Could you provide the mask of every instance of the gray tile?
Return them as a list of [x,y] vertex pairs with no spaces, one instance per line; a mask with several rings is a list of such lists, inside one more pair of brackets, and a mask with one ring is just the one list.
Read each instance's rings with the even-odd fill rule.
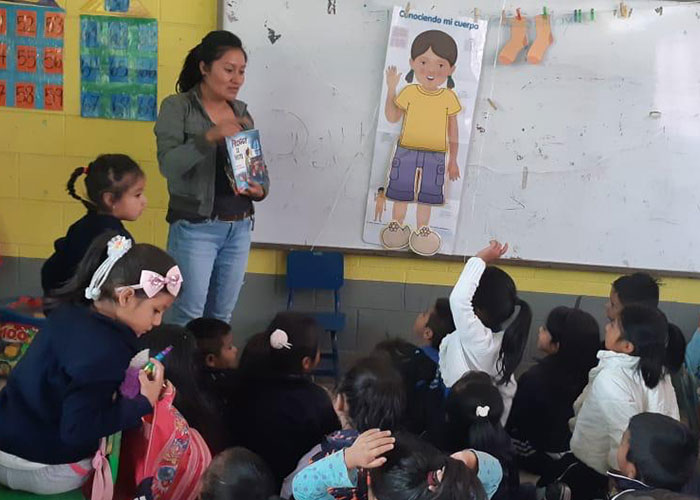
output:
[[404,310],[404,292],[406,285],[398,283],[370,282],[351,280],[347,280],[341,292],[342,296],[341,300],[343,305],[357,308],[396,311],[400,311]]
[[359,313],[358,326],[358,351],[367,353],[371,351],[377,343],[388,338],[399,337],[412,342],[416,342],[413,333],[413,327],[416,317],[415,312],[403,312],[360,309]]
[[418,313],[427,310],[433,306],[437,299],[443,297],[447,298],[451,292],[452,288],[444,286],[420,285],[407,285],[405,288],[405,310]]

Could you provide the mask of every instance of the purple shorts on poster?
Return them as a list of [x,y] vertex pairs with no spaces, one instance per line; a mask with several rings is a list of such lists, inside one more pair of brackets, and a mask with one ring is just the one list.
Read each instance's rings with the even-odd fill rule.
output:
[[393,159],[389,179],[389,183],[386,193],[387,198],[396,201],[404,201],[408,202],[416,200],[416,175],[419,168],[421,169],[421,179],[418,191],[417,202],[432,205],[441,205],[445,202],[443,190],[445,179],[445,153],[410,149],[397,146]]

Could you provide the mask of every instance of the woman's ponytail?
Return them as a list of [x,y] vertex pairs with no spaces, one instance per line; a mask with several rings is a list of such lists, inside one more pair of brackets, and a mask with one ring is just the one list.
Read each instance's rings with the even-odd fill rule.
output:
[[198,84],[202,80],[202,76],[199,64],[201,60],[199,56],[201,52],[202,43],[200,43],[189,51],[184,61],[183,66],[176,84],[176,91],[179,93],[183,93],[188,91]]
[[528,303],[516,296],[515,305],[519,307],[519,311],[516,317],[505,330],[500,351],[498,360],[500,377],[497,382],[500,385],[508,383],[515,370],[521,361],[526,347],[532,320],[532,312]]
[[70,196],[75,199],[81,202],[85,206],[88,211],[96,209],[96,206],[91,202],[83,198],[76,192],[75,185],[77,179],[88,171],[86,167],[77,167],[71,174],[67,183],[66,188]]

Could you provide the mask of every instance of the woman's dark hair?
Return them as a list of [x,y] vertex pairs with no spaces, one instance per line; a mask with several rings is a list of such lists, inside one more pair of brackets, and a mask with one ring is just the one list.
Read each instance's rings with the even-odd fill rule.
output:
[[[148,244],[133,244],[132,248],[121,257],[113,266],[101,288],[101,298],[115,298],[115,289],[121,286],[139,284],[142,270],[149,270],[164,276],[177,262],[165,251],[155,246]],[[93,302],[85,297],[85,288],[89,286],[94,273],[107,257],[107,244],[117,233],[112,231],[108,231],[94,239],[78,266],[76,273],[66,284],[52,293],[50,307],[66,302],[77,304],[87,305]],[[142,289],[136,289],[135,293],[138,298],[147,298]],[[168,289],[164,288],[162,293],[166,293]]]
[[[664,314],[656,308],[637,304],[633,304],[623,308],[620,318],[621,331],[622,339],[631,342],[634,346],[634,351],[630,354],[640,358],[639,369],[648,388],[655,388],[665,371],[670,372],[669,358],[673,359],[680,340],[677,335],[683,336],[678,329],[671,330]],[[669,341],[672,336],[674,341]]]
[[337,393],[345,397],[348,408],[348,414],[354,429],[361,433],[374,428],[393,430],[399,426],[404,415],[406,404],[406,398],[403,380],[399,372],[390,365],[382,362],[376,358],[365,358],[358,361],[342,378],[337,388]]
[[[241,356],[239,368],[245,374],[299,374],[303,373],[302,360],[307,357],[314,360],[319,352],[319,345],[322,328],[314,318],[302,313],[286,311],[277,314],[264,332],[259,333],[250,338],[245,347]],[[279,329],[283,330],[287,335],[291,348],[273,349],[270,343],[271,334]]]
[[508,383],[515,370],[520,363],[526,346],[532,319],[532,314],[529,304],[518,297],[514,281],[506,272],[496,267],[489,266],[485,269],[472,300],[472,304],[477,315],[484,325],[494,332],[501,331],[503,323],[507,321],[513,314],[516,306],[520,307],[517,315],[507,327],[504,332],[498,360],[498,372],[500,376],[496,383],[500,385]]
[[698,457],[698,438],[683,424],[665,415],[654,413],[641,413],[631,418],[629,425],[629,448],[626,459],[637,468],[637,479],[654,488],[663,488],[678,492],[689,480],[695,471]]
[[276,483],[268,466],[259,456],[245,448],[237,447],[225,450],[214,458],[202,477],[202,483],[199,500],[274,500],[279,499]]
[[588,379],[588,373],[597,363],[597,353],[600,348],[600,328],[594,317],[583,310],[562,306],[553,309],[549,314],[546,321],[546,328],[554,342],[558,344],[558,351],[546,358],[549,362],[555,362],[566,368],[560,372],[567,379],[553,382],[568,382],[572,381],[585,384]]
[[247,62],[247,55],[242,45],[240,38],[232,33],[224,30],[210,31],[201,41],[197,46],[190,50],[185,60],[176,85],[176,89],[178,93],[183,93],[189,91],[201,82],[203,78],[200,67],[202,61],[208,68],[215,61],[221,58],[224,53],[232,49],[237,49],[242,52]]
[[512,480],[517,479],[514,460],[514,452],[511,439],[502,426],[500,421],[504,411],[504,405],[502,397],[498,389],[491,381],[490,377],[485,372],[468,372],[453,385],[446,400],[446,412],[450,451],[454,452],[469,448],[486,452],[498,459],[502,463],[504,474],[504,483],[510,487]]
[[431,346],[437,349],[445,336],[455,331],[455,326],[448,298],[438,298],[430,314],[426,325],[433,333],[431,341]]
[[628,275],[622,276],[613,282],[612,287],[617,294],[620,301],[623,305],[640,304],[652,307],[658,307],[659,301],[659,280],[646,273],[638,272]]
[[140,348],[149,348],[151,358],[172,344],[173,348],[163,361],[166,378],[176,387],[176,395],[173,403],[175,407],[184,417],[190,426],[196,429],[200,432],[211,449],[217,451],[217,446],[221,446],[224,426],[212,402],[198,383],[199,375],[197,364],[198,351],[195,336],[185,328],[177,325],[164,324],[154,328],[147,334],[139,338]]
[[221,320],[214,318],[197,318],[189,322],[186,326],[187,330],[191,332],[196,339],[197,344],[203,363],[207,356],[211,354],[216,357],[220,356],[225,336],[232,332],[229,324]]
[[[377,500],[486,500],[486,493],[476,474],[462,462],[444,454],[431,445],[410,434],[400,432],[393,435],[396,439],[394,448],[385,454],[387,461],[383,466],[371,470],[370,475],[372,491]],[[429,478],[431,474],[444,468],[442,478],[435,486],[434,490],[429,489]]]
[[[106,213],[110,213],[112,209],[105,204],[103,197],[104,193],[111,193],[115,201],[119,200],[128,189],[138,180],[144,177],[144,173],[137,163],[127,155],[121,154],[104,154],[99,156],[86,167],[78,167],[72,173],[67,183],[67,190],[70,196],[78,200],[90,211],[98,211]],[[81,197],[76,191],[75,185],[78,178],[85,173],[85,183],[87,199]]]
[[[439,30],[429,30],[418,35],[414,40],[411,47],[411,61],[415,59],[426,52],[430,49],[439,57],[447,60],[451,67],[455,65],[458,54],[457,44],[451,36],[444,32]],[[405,80],[410,83],[413,81],[414,71],[410,70],[406,75]],[[447,88],[454,89],[454,81],[451,76],[448,76],[447,83]]]

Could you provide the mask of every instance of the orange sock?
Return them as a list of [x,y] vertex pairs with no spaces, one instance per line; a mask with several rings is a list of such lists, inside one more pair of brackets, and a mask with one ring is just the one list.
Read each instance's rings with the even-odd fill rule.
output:
[[527,59],[530,64],[537,64],[541,63],[545,53],[550,45],[553,43],[553,37],[551,32],[551,28],[549,16],[538,15],[535,19],[536,29],[536,38],[527,55]]
[[528,44],[527,29],[527,21],[525,17],[521,17],[521,19],[513,18],[510,19],[511,31],[511,37],[507,44],[503,48],[500,53],[498,59],[500,63],[505,65],[512,64],[516,59],[521,50]]

